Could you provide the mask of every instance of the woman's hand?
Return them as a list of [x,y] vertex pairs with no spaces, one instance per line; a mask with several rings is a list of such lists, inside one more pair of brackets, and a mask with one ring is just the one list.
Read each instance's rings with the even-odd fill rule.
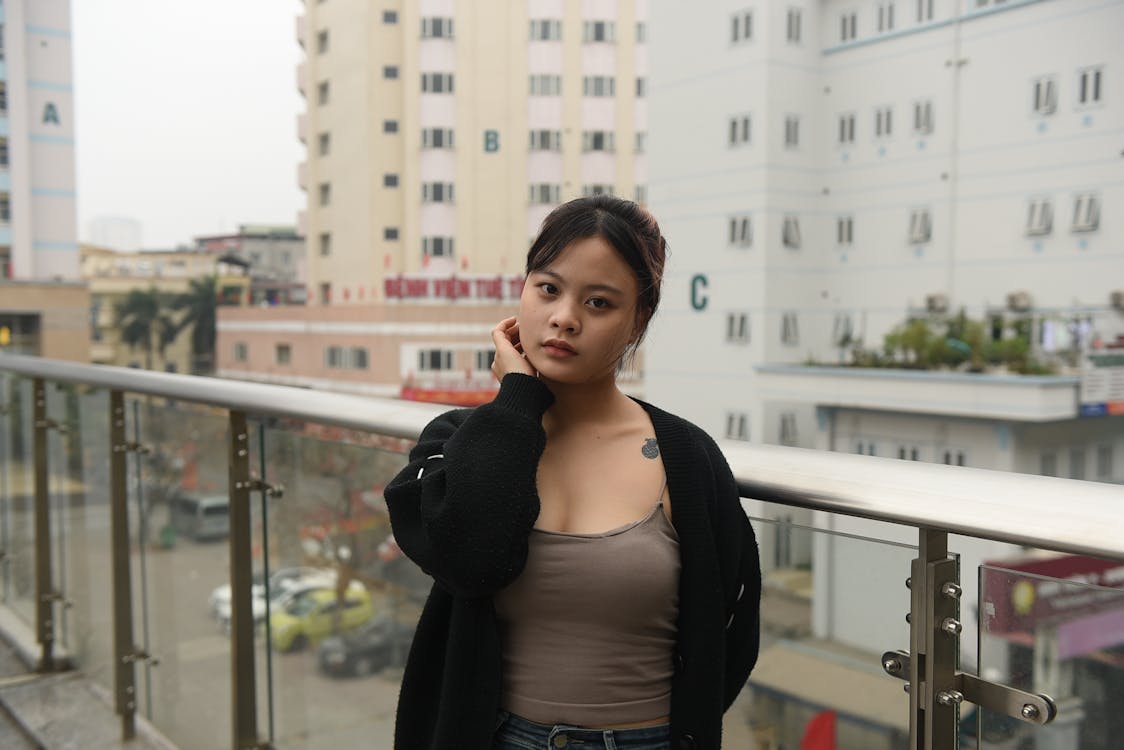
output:
[[524,356],[519,336],[519,324],[514,316],[501,321],[491,332],[492,337],[495,348],[495,357],[491,368],[496,378],[501,381],[506,374],[514,372],[523,373],[537,378],[537,373]]

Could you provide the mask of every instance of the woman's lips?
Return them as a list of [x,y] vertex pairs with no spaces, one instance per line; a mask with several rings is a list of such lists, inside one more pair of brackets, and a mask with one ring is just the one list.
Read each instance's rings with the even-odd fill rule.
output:
[[556,339],[552,339],[544,342],[543,349],[548,356],[559,358],[565,358],[577,355],[576,350],[566,342]]

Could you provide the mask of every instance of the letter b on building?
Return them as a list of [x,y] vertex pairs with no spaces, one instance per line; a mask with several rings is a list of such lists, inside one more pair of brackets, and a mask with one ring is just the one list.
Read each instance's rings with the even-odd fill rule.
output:
[[490,129],[484,131],[484,150],[486,153],[499,152],[499,131]]

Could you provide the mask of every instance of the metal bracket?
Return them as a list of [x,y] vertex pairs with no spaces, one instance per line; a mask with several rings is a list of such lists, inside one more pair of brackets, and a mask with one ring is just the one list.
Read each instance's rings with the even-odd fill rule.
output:
[[74,605],[73,601],[67,599],[59,592],[51,591],[53,592],[48,592],[42,595],[41,599],[45,602],[53,602],[57,601],[62,603],[64,609],[69,609]]
[[277,498],[282,497],[284,493],[284,485],[280,483],[275,486],[260,479],[253,478],[245,481],[236,481],[234,485],[236,489],[245,489],[249,491],[264,491],[267,496]]
[[151,447],[134,441],[127,442],[116,444],[112,447],[113,452],[136,453],[143,455],[151,453],[152,451]]
[[49,418],[36,421],[34,425],[37,428],[52,429],[56,430],[59,434],[68,434],[70,429],[67,425],[52,419]]
[[[944,705],[958,704],[963,700],[996,712],[1036,725],[1044,725],[1053,721],[1057,715],[1056,703],[1048,696],[1043,694],[1035,694],[983,680],[972,674],[956,672],[953,689],[939,691],[935,699]],[[886,651],[882,656],[882,666],[887,675],[908,681],[910,676],[911,656],[907,651]]]
[[143,661],[154,667],[159,665],[160,659],[149,654],[142,649],[135,647],[132,652],[124,654],[121,658],[122,662],[126,664],[130,664]]

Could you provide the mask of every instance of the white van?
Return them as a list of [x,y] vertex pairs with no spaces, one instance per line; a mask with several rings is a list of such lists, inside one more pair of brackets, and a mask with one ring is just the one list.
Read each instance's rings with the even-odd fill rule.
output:
[[227,494],[202,496],[180,495],[172,501],[171,513],[172,525],[178,534],[189,536],[196,540],[225,538],[229,535],[230,527],[229,498]]

